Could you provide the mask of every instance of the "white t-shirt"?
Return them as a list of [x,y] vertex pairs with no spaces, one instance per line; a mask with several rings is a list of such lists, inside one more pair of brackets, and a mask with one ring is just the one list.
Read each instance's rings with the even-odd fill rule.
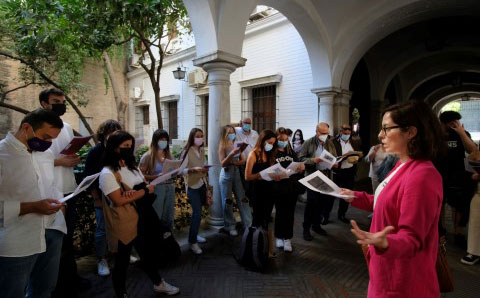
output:
[[[55,180],[61,192],[64,194],[72,193],[77,187],[73,170],[73,167],[56,166],[54,171],[55,175]],[[67,146],[74,137],[73,130],[69,124],[65,122],[63,122],[64,127],[61,130],[57,138],[53,139],[50,149],[53,153],[55,158],[57,158],[61,156],[60,152]]]
[[256,144],[258,139],[258,134],[255,130],[251,129],[249,134],[245,134],[244,130],[240,127],[235,127],[236,137],[235,141],[238,142],[243,142],[249,144],[243,152],[245,158],[248,158],[249,153],[252,151]]
[[[111,169],[107,167],[104,167],[101,172],[99,178],[99,187],[106,196],[115,191],[121,188],[115,177]],[[144,178],[143,174],[139,171],[132,171],[125,167],[121,167],[119,172],[121,177],[121,181],[130,188],[133,189],[134,186],[143,182],[144,182]]]
[[383,161],[387,155],[382,146],[379,148],[372,159],[369,158],[372,153],[373,153],[375,146],[372,146],[367,155],[365,159],[370,165],[369,177],[371,178],[378,179],[376,172]]

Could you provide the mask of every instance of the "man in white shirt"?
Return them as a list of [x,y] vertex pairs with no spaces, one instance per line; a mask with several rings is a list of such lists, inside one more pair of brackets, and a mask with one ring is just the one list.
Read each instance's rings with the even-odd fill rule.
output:
[[[351,133],[351,125],[347,123],[341,125],[340,133],[338,137],[332,140],[332,141],[335,146],[338,157],[348,153],[354,151],[361,151],[361,147],[360,140],[358,139],[353,140]],[[351,164],[348,160],[344,160],[336,171],[333,172],[333,181],[340,187],[349,189],[353,189],[356,172],[357,168],[356,164]],[[346,213],[350,204],[346,201],[340,198],[339,205],[337,214],[339,220],[345,223],[349,224],[349,220],[346,218]]]
[[[73,241],[73,236],[76,218],[76,210],[75,206],[76,198],[72,198],[68,203],[65,213],[65,217],[67,228],[67,234],[64,238],[62,249],[62,257],[60,263],[60,272],[56,290],[54,293],[54,297],[75,296],[73,292],[77,283],[80,278],[77,273],[77,268],[74,256]],[[73,169],[73,167],[80,162],[80,158],[76,155],[64,155],[60,153],[71,141],[74,137],[73,130],[68,123],[63,122],[63,127],[57,138],[53,141],[50,149],[54,156],[54,175],[56,184],[61,193],[65,196],[73,192],[77,186]],[[60,117],[66,113],[65,94],[61,90],[54,88],[49,88],[42,91],[39,95],[40,104],[43,109],[51,111]]]
[[[246,148],[242,153],[247,160],[248,156],[251,151],[252,151],[256,144],[258,139],[258,133],[252,129],[252,118],[246,118],[240,121],[240,127],[235,127],[236,136],[235,143],[246,143],[248,144]],[[251,181],[245,181],[245,166],[239,166],[240,173],[241,179],[245,189],[245,193],[246,197],[251,198]]]
[[0,297],[4,298],[15,297],[24,297],[27,283],[29,284],[27,297],[49,297],[55,285],[58,271],[58,262],[55,262],[55,255],[58,259],[63,234],[53,227],[59,223],[54,220],[63,205],[58,200],[50,198],[41,179],[44,174],[41,169],[42,166],[33,152],[38,151],[43,152],[49,148],[53,139],[58,136],[63,125],[61,119],[52,112],[39,109],[30,113],[22,120],[20,128],[15,134],[9,133],[5,139],[0,142],[0,288]]

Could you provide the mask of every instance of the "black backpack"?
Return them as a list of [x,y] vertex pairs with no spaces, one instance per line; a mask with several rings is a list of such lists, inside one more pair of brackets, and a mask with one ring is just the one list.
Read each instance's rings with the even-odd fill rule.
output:
[[268,241],[267,232],[263,228],[259,227],[250,227],[244,231],[241,242],[240,247],[238,251],[235,255],[236,260],[243,266],[253,270],[259,271],[264,270],[266,266],[268,261]]

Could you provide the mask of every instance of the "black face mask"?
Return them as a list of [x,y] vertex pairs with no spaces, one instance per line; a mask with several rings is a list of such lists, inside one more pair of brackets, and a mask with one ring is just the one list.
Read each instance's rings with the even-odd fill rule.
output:
[[133,159],[134,158],[133,153],[133,148],[119,148],[120,152],[119,153],[120,159],[123,159],[125,161],[129,161]]
[[65,114],[66,110],[66,105],[64,104],[52,104],[52,109],[50,110],[58,116],[61,116]]

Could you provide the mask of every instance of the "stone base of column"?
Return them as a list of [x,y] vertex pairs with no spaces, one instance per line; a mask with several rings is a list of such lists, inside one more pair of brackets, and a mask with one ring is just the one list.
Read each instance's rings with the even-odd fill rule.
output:
[[208,215],[207,219],[206,220],[207,224],[213,228],[218,229],[222,228],[224,225],[224,220],[223,218],[213,217],[212,215]]

